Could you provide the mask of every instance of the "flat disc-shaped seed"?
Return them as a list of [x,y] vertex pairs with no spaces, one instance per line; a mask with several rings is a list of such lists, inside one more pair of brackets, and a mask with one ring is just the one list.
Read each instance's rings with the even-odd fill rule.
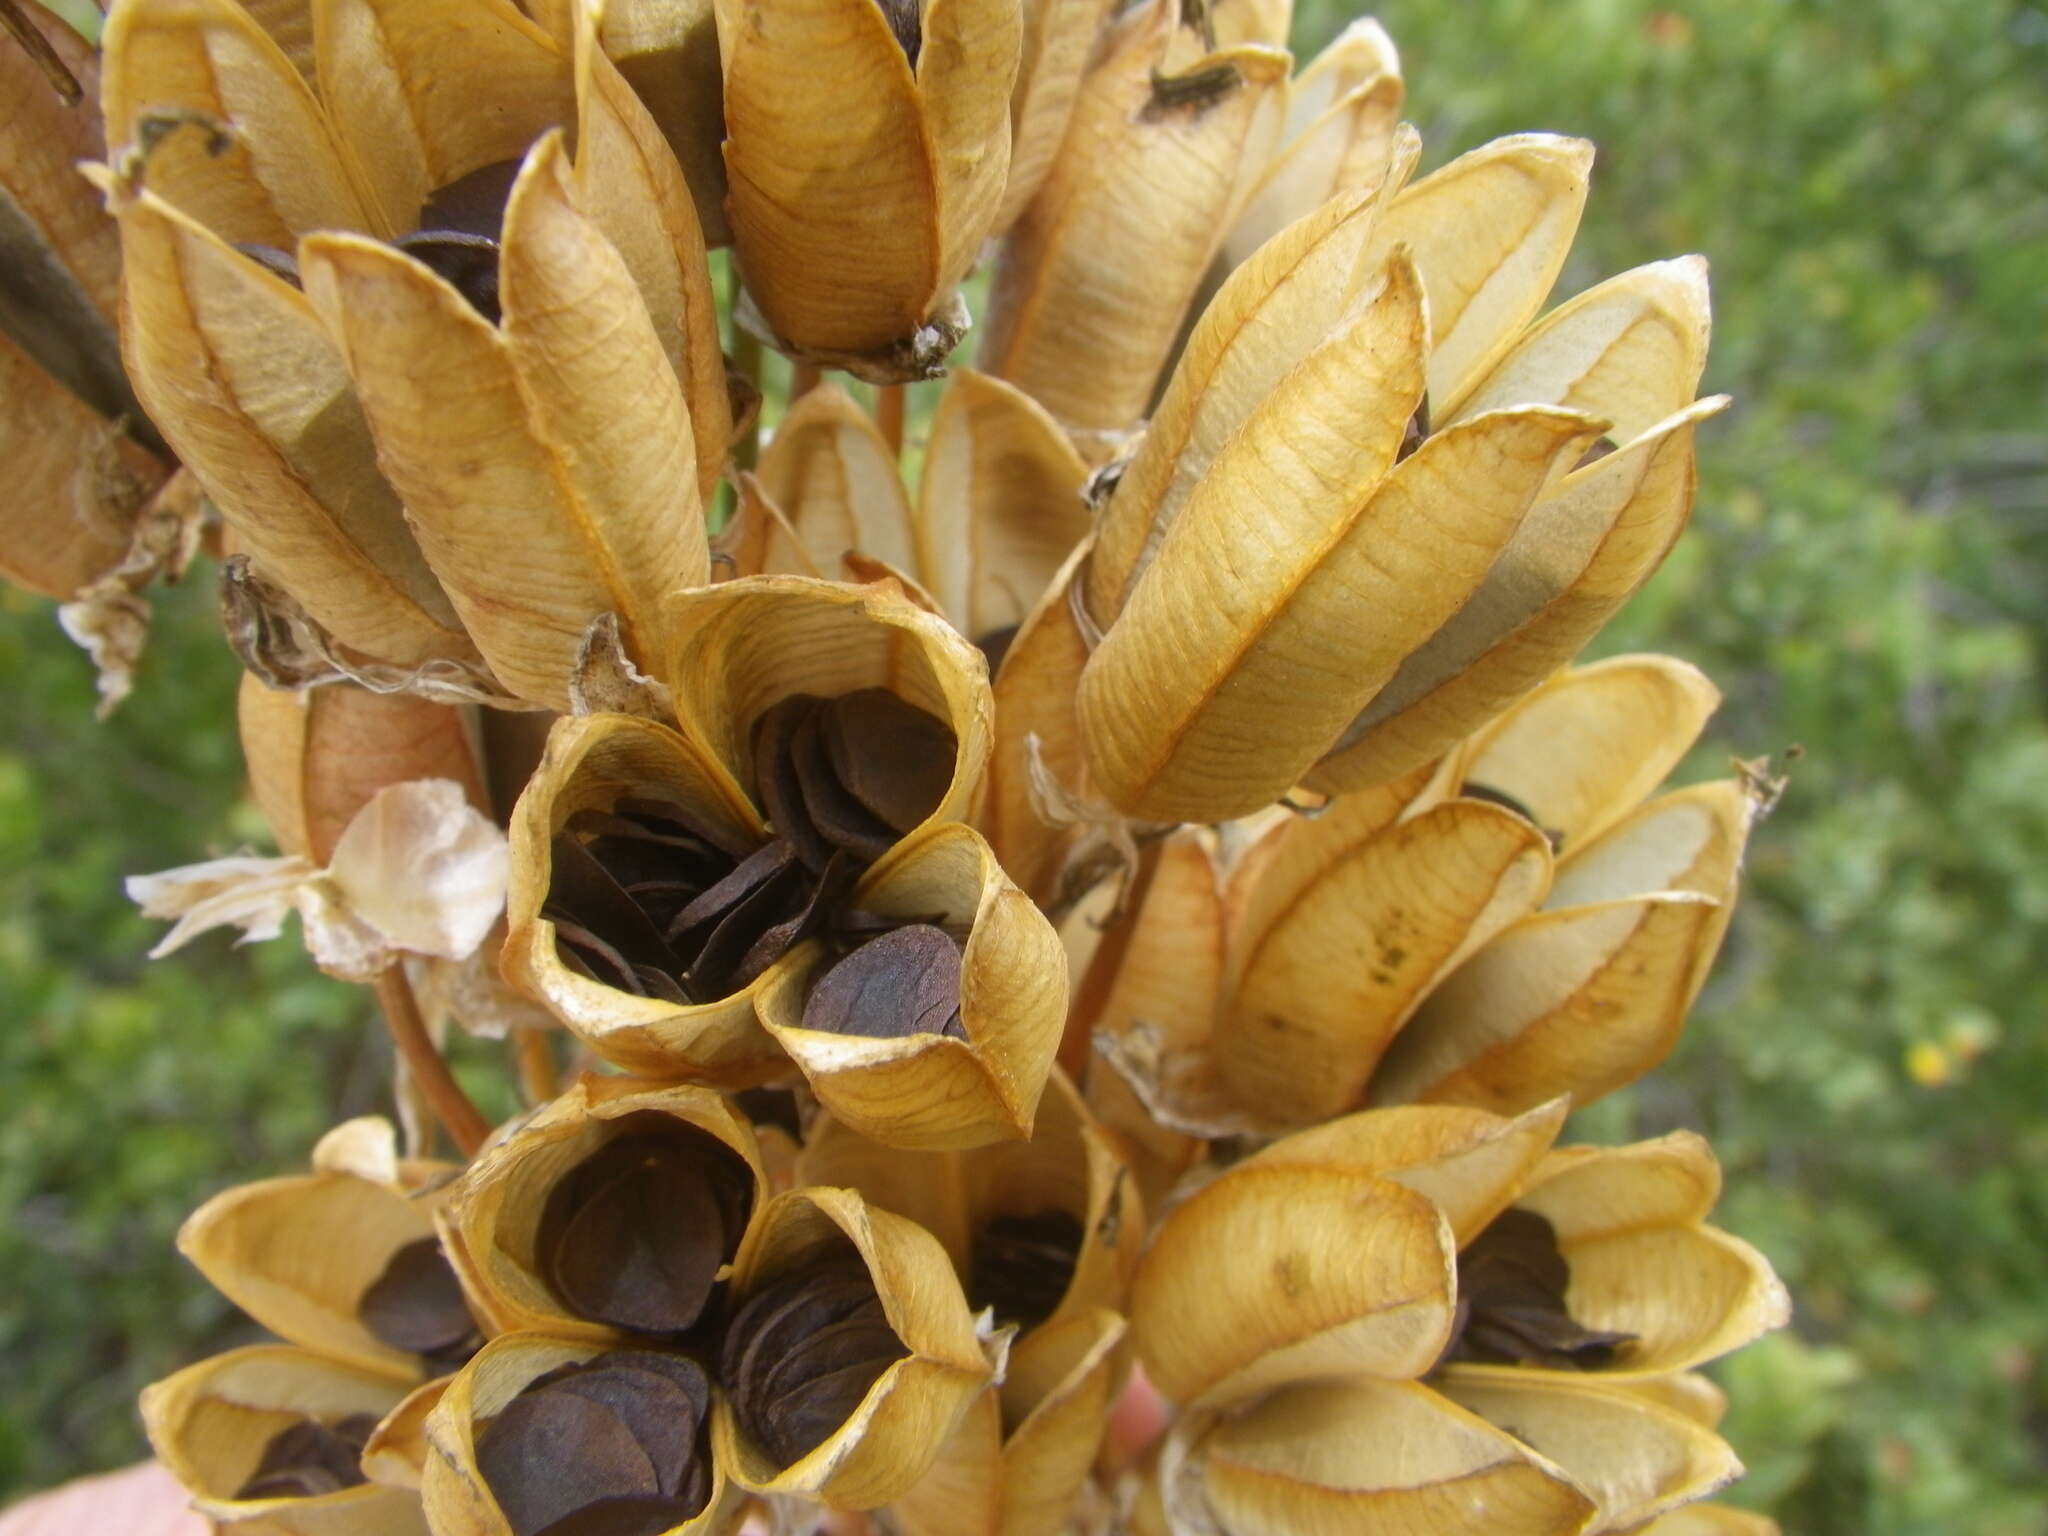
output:
[[724,1212],[707,1179],[679,1149],[655,1137],[625,1137],[612,1142],[584,1162],[551,1193],[541,1224],[538,1246],[550,1282],[560,1300],[577,1316],[631,1331],[661,1334],[684,1332],[700,1317],[727,1247]]
[[811,991],[802,1015],[803,1028],[844,1035],[892,1039],[923,1032],[965,1039],[960,1017],[961,950],[951,937],[934,925],[915,924],[891,930],[864,944],[829,969]]
[[753,734],[753,761],[756,795],[768,822],[780,837],[789,841],[807,866],[822,870],[831,852],[807,815],[790,748],[798,730],[820,702],[812,695],[794,695],[777,702],[755,724]]
[[668,942],[688,946],[694,939],[700,945],[706,933],[759,889],[796,862],[796,851],[789,841],[779,837],[754,851],[727,875],[710,886],[675,916],[668,928]]
[[615,1413],[625,1423],[653,1466],[659,1494],[672,1498],[680,1488],[694,1451],[699,1422],[689,1395],[668,1377],[649,1371],[613,1366],[600,1359],[589,1368],[562,1380],[548,1390],[588,1398]]
[[825,737],[836,776],[854,797],[900,834],[910,832],[936,809],[951,783],[958,753],[957,738],[944,722],[884,689],[872,688],[840,696],[831,702],[825,722]]
[[803,797],[806,814],[826,842],[866,863],[879,859],[898,840],[898,832],[880,820],[840,782],[823,734],[824,710],[814,710],[800,725],[791,742],[790,755]]
[[1530,1364],[1556,1369],[1598,1369],[1611,1363],[1618,1349],[1635,1340],[1633,1334],[1585,1329],[1569,1316],[1565,1303],[1571,1273],[1548,1220],[1535,1212],[1510,1207],[1487,1226],[1457,1258],[1458,1328],[1444,1355],[1445,1360],[1501,1364]]
[[759,1385],[771,1401],[810,1380],[874,1358],[895,1359],[900,1347],[881,1310],[878,1299],[873,1306],[865,1306],[840,1321],[812,1333],[782,1357],[771,1362]]
[[1042,1321],[1056,1309],[1071,1279],[1083,1238],[1082,1223],[1069,1211],[1053,1209],[1029,1215],[999,1215],[974,1235],[971,1251],[970,1307],[993,1307],[997,1323],[1014,1322],[1027,1329]]
[[515,1396],[485,1429],[476,1444],[476,1463],[515,1536],[536,1536],[555,1521],[602,1498],[658,1495],[654,1467],[623,1419],[600,1404],[550,1385]]
[[793,860],[760,883],[718,921],[691,961],[685,983],[699,999],[707,1001],[728,994],[734,987],[736,974],[747,953],[766,931],[794,915],[801,907],[806,879],[805,869]]
[[842,1320],[877,1298],[871,1277],[856,1254],[797,1268],[762,1289],[744,1303],[728,1327],[721,1363],[721,1378],[736,1391],[742,1383],[758,1383],[808,1335]]
[[708,1413],[711,1397],[710,1379],[703,1366],[687,1356],[642,1349],[620,1349],[607,1352],[591,1364],[609,1368],[630,1369],[662,1376],[682,1392],[696,1421],[701,1424]]
[[357,1307],[359,1321],[380,1341],[396,1349],[424,1355],[436,1355],[459,1346],[477,1330],[455,1273],[434,1237],[425,1237],[397,1249],[378,1278],[363,1292]]
[[755,939],[739,962],[730,980],[735,989],[746,986],[797,944],[825,930],[839,912],[854,883],[857,869],[843,851],[835,853],[819,876],[802,908],[793,916],[766,929]]
[[632,963],[666,967],[674,959],[660,931],[612,874],[577,837],[566,833],[556,836],[550,844],[550,878],[547,907],[566,913]]
[[764,1445],[774,1459],[786,1467],[810,1453],[853,1415],[866,1395],[893,1360],[879,1357],[856,1362],[832,1373],[814,1377],[765,1404],[761,1427]]

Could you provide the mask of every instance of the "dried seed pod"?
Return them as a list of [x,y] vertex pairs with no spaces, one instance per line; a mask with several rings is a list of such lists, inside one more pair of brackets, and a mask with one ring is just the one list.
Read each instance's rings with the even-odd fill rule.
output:
[[701,1364],[685,1355],[521,1333],[498,1338],[453,1380],[426,1422],[431,1454],[424,1469],[423,1498],[439,1536],[522,1536],[571,1531],[658,1533],[662,1536],[724,1536],[740,1523],[743,1504],[703,1431],[711,1384]]
[[[1010,146],[1009,103],[1020,48],[1021,12],[1010,0],[940,0],[906,12],[922,35],[901,39],[873,0],[777,0],[768,23],[730,0],[715,4],[724,81],[727,211],[749,294],[780,345],[884,383],[931,375],[966,327],[954,290],[976,257],[1002,197]],[[846,157],[847,142],[867,146],[862,156]]]
[[416,1491],[348,1478],[351,1446],[358,1451],[370,1428],[405,1397],[406,1385],[392,1376],[283,1345],[248,1347],[204,1360],[146,1389],[140,1398],[143,1422],[157,1456],[191,1495],[198,1511],[230,1528],[246,1520],[290,1536],[347,1536],[368,1530],[400,1536],[427,1536],[428,1526]]
[[1577,1529],[1599,1533],[1633,1531],[1662,1514],[1716,1492],[1742,1474],[1741,1463],[1723,1440],[1684,1415],[1649,1402],[1626,1389],[1583,1377],[1565,1377],[1506,1367],[1456,1366],[1447,1368],[1433,1384],[1442,1397],[1509,1433],[1566,1474],[1598,1504],[1594,1520]]
[[[966,1151],[911,1153],[880,1144],[825,1116],[813,1127],[797,1165],[801,1182],[855,1188],[868,1202],[914,1221],[944,1244],[972,1308],[992,1307],[996,1325],[1016,1325],[1021,1335],[1012,1356],[1012,1379],[1035,1333],[1100,1309],[1120,1309],[1145,1227],[1143,1212],[1116,1152],[1063,1072],[1053,1069],[1028,1141],[1000,1142]],[[1011,1392],[1005,1411],[1013,1424],[1034,1404]]]
[[1089,526],[1080,491],[1087,470],[1055,421],[1028,395],[1001,380],[966,369],[952,368],[931,423],[915,505],[906,496],[896,471],[896,457],[866,413],[842,390],[828,384],[808,391],[792,405],[760,459],[760,487],[791,524],[797,543],[775,547],[762,569],[811,573],[836,571],[852,550],[882,561],[924,587],[954,627],[987,649],[987,637],[1019,623]]
[[620,805],[646,805],[661,820],[678,819],[723,853],[722,873],[769,840],[757,814],[732,778],[694,743],[659,724],[622,715],[598,715],[560,720],[512,820],[505,970],[509,981],[540,1001],[604,1058],[632,1070],[673,1074],[680,1066],[701,1079],[744,1085],[776,1072],[781,1055],[755,1022],[750,998],[768,972],[705,1004],[643,990],[636,992],[596,979],[589,967],[564,958],[561,926],[548,914],[556,889],[558,839],[579,816],[608,816]]
[[[1317,818],[1289,818],[1262,833],[1227,878],[1195,847],[1182,848],[1142,890],[1130,944],[1099,963],[1134,968],[1128,989],[1113,969],[1088,989],[1110,1004],[1090,1018],[1120,1074],[1159,1124],[1200,1134],[1284,1130],[1366,1103],[1457,1102],[1512,1115],[1564,1093],[1582,1104],[1646,1073],[1669,1049],[1725,930],[1753,807],[1750,790],[1735,782],[1705,785],[1636,803],[1691,744],[1718,695],[1696,669],[1664,657],[1621,657],[1562,674],[1436,766],[1342,798]],[[1224,969],[1210,1005],[1180,984],[1220,947]],[[1150,1136],[1127,1102],[1118,1124]]]
[[1033,199],[1051,168],[1071,117],[1090,53],[1114,7],[1106,0],[1029,0],[1024,4],[1020,63],[1010,102],[1011,154],[1002,200],[991,229],[991,239],[1002,236]]
[[1134,1276],[1131,1297],[1132,1342],[1151,1379],[1170,1400],[1196,1406],[1235,1402],[1288,1382],[1339,1374],[1401,1379],[1419,1376],[1440,1356],[1451,1335],[1455,1308],[1454,1247],[1449,1225],[1432,1201],[1388,1179],[1339,1165],[1234,1167],[1187,1198],[1160,1222]]
[[1141,418],[1195,290],[1279,133],[1288,57],[1275,47],[1233,46],[1178,67],[1167,59],[1181,20],[1177,0],[1152,0],[1115,23],[1095,66],[1081,82],[1067,133],[1039,192],[1010,231],[1000,254],[979,366],[1029,393],[1071,432],[1085,458],[1101,463]]
[[459,1362],[476,1344],[476,1324],[434,1233],[434,1213],[447,1192],[440,1186],[409,1194],[391,1150],[391,1127],[378,1120],[373,1133],[382,1141],[389,1176],[368,1177],[329,1164],[308,1175],[271,1179],[229,1189],[201,1206],[179,1230],[179,1248],[218,1290],[273,1332],[327,1358],[407,1384]]
[[127,556],[145,506],[168,471],[162,444],[145,420],[121,371],[117,335],[119,235],[73,167],[105,153],[97,101],[100,66],[95,52],[69,25],[31,0],[20,0],[15,12],[79,84],[84,99],[68,104],[47,83],[24,47],[0,49],[0,97],[10,104],[0,123],[0,260],[9,275],[0,303],[0,455],[10,467],[10,491],[0,528],[0,577],[51,597],[70,601]]
[[[824,953],[807,949],[767,976],[754,998],[762,1026],[803,1072],[819,1102],[843,1123],[888,1146],[929,1150],[970,1147],[1027,1135],[1058,1044],[1065,994],[1064,954],[1044,915],[1009,881],[980,837],[965,825],[931,825],[901,842],[860,878],[851,898],[854,908],[882,923],[924,930],[921,938],[888,941],[889,953],[869,962],[853,951],[854,973],[839,982]],[[932,998],[958,965],[958,985],[951,1009]],[[905,1010],[890,997],[909,1002],[929,1029],[907,1034]],[[813,1012],[810,1001],[822,991],[827,997]],[[956,1009],[959,1034],[949,1032]]]
[[1125,1329],[1124,1319],[1108,1309],[1094,1309],[1039,1329],[1012,1350],[1003,1387],[989,1390],[968,1410],[936,1462],[916,1486],[889,1506],[889,1518],[908,1536],[1058,1536],[1071,1528],[1078,1496],[1102,1443],[1119,1375],[1117,1354]]
[[1581,1532],[1596,1509],[1595,1499],[1564,1470],[1504,1431],[1419,1384],[1357,1376],[1285,1386],[1240,1413],[1191,1413],[1175,1426],[1160,1467],[1163,1501],[1175,1528],[1213,1536],[1245,1536],[1272,1529],[1339,1530],[1385,1519],[1446,1536],[1479,1536],[1505,1528],[1551,1536]]
[[1282,229],[1337,194],[1378,183],[1395,151],[1397,125],[1404,92],[1397,52],[1381,25],[1369,16],[1352,22],[1288,82],[1286,122],[1278,149],[1256,183],[1218,258],[1226,270],[1237,266]]
[[501,1329],[539,1328],[561,1338],[680,1337],[697,1326],[768,1189],[751,1130],[715,1092],[684,1086],[664,1087],[622,1078],[590,1078],[576,1084],[480,1157],[464,1177],[447,1219],[474,1275],[480,1305]]
[[815,1187],[781,1194],[765,1207],[734,1274],[734,1308],[719,1372],[727,1390],[713,1423],[718,1459],[738,1483],[759,1493],[797,1494],[835,1508],[873,1508],[916,1485],[993,1373],[963,1296],[940,1243],[913,1223],[870,1206],[850,1190]]
[[971,806],[988,753],[991,707],[983,662],[970,643],[943,621],[883,587],[855,587],[794,576],[762,576],[677,595],[667,608],[670,643],[661,674],[674,692],[680,729],[710,751],[737,783],[752,785],[760,799],[754,758],[760,721],[782,700],[801,693],[828,700],[867,689],[882,689],[937,720],[955,739],[944,791],[927,813],[926,822],[959,820]]
[[628,266],[576,200],[562,139],[550,135],[531,151],[506,207],[501,281],[504,322],[494,326],[446,283],[388,245],[351,235],[315,235],[301,242],[300,264],[308,296],[339,341],[387,472],[477,645],[506,686],[537,702],[564,710],[574,659],[592,618],[617,613],[628,652],[644,661],[664,653],[660,596],[708,580],[708,554],[689,417],[682,386]]

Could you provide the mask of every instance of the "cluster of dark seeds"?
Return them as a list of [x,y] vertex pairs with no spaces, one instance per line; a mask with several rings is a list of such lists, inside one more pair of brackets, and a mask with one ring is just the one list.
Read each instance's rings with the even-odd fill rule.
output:
[[1547,1219],[1534,1212],[1511,1208],[1495,1220],[1458,1255],[1456,1283],[1458,1314],[1444,1362],[1535,1365],[1555,1369],[1590,1370],[1610,1365],[1619,1349],[1635,1340],[1631,1333],[1587,1330],[1571,1319],[1564,1304],[1571,1274]]
[[705,1004],[744,988],[795,945],[819,937],[844,957],[824,971],[804,1014],[804,1027],[886,1038],[922,1031],[963,1035],[958,1021],[959,943],[929,923],[898,926],[851,904],[858,873],[932,813],[950,784],[958,743],[944,723],[883,689],[866,689],[828,700],[801,694],[780,701],[756,723],[752,749],[755,790],[775,835],[760,846],[746,846],[674,801],[626,797],[607,812],[578,812],[553,840],[551,884],[542,915],[556,927],[558,954],[577,972],[622,991],[679,1004]]
[[752,1210],[754,1179],[744,1160],[709,1134],[666,1115],[651,1112],[627,1117],[619,1134],[567,1172],[549,1193],[535,1239],[536,1266],[558,1299],[576,1316],[629,1332],[674,1337],[697,1325],[712,1297],[717,1272],[736,1252]]
[[480,1427],[475,1450],[479,1469],[515,1536],[656,1536],[699,1514],[710,1498],[713,1473],[703,1434],[710,1403],[710,1382],[700,1365],[685,1356],[622,1348],[538,1376]]
[[719,1371],[740,1428],[777,1466],[786,1467],[811,1452],[845,1422],[888,1366],[910,1353],[888,1323],[867,1266],[849,1244],[775,1276],[739,1307],[725,1333]]

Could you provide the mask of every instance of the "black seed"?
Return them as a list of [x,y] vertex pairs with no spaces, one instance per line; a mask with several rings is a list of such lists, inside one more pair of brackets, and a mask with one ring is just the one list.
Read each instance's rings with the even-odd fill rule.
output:
[[425,1237],[397,1249],[378,1278],[364,1291],[357,1305],[358,1318],[372,1335],[390,1347],[439,1361],[477,1341],[478,1328],[468,1309],[457,1277],[435,1237]]
[[1057,1308],[1071,1280],[1084,1236],[1080,1220],[1065,1210],[1051,1209],[1030,1215],[997,1216],[974,1235],[971,1252],[969,1299],[973,1308],[992,1307],[998,1324],[1013,1322],[1026,1330],[1045,1320]]
[[1569,1316],[1564,1303],[1571,1275],[1548,1220],[1535,1212],[1512,1208],[1500,1215],[1457,1256],[1458,1317],[1441,1363],[1531,1364],[1553,1369],[1590,1370],[1610,1365],[1621,1348],[1635,1340],[1635,1334],[1584,1329]]

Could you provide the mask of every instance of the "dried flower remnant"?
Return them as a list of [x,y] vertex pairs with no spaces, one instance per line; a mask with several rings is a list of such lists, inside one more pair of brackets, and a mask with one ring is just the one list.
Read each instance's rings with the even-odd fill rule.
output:
[[308,1416],[280,1430],[267,1442],[257,1468],[233,1496],[238,1500],[312,1498],[361,1485],[366,1479],[359,1464],[362,1451],[378,1421],[373,1414],[348,1414],[330,1423]]
[[739,1307],[727,1330],[720,1370],[741,1430],[780,1467],[788,1467],[810,1453],[847,1421],[888,1366],[911,1354],[884,1317],[883,1304],[864,1260],[846,1244],[772,1279]]
[[663,1114],[645,1111],[622,1120],[618,1134],[571,1169],[549,1192],[535,1241],[536,1256],[555,1297],[576,1316],[631,1332],[670,1335],[685,1333],[698,1322],[712,1296],[716,1275],[736,1252],[753,1206],[754,1176],[742,1159],[710,1134]]
[[481,1427],[476,1442],[476,1463],[514,1536],[653,1536],[683,1523],[703,1509],[711,1496],[712,1472],[702,1439],[710,1401],[710,1383],[702,1367],[686,1357],[641,1350],[615,1350],[544,1373],[531,1382]]
[[1571,1274],[1550,1222],[1535,1212],[1510,1208],[1494,1220],[1457,1257],[1458,1312],[1452,1341],[1443,1358],[1446,1363],[1531,1364],[1559,1370],[1588,1370],[1608,1367],[1635,1336],[1624,1331],[1587,1329],[1572,1319],[1565,1304]]

